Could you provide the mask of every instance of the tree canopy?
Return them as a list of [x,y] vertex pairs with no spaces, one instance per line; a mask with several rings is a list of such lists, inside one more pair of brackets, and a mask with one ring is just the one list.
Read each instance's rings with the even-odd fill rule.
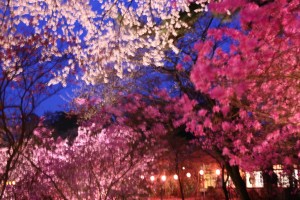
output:
[[[250,199],[240,171],[269,170],[274,164],[281,164],[291,177],[289,170],[300,164],[300,108],[299,104],[300,92],[300,19],[300,6],[296,0],[261,1],[241,0],[206,1],[164,0],[159,1],[143,0],[109,0],[105,1],[45,0],[41,1],[21,0],[7,0],[0,3],[0,154],[1,165],[0,174],[1,187],[0,198],[12,198],[16,196],[29,199],[90,199],[139,198],[149,195],[149,183],[140,177],[150,176],[155,169],[154,163],[161,158],[174,159],[170,154],[170,148],[174,148],[178,160],[178,152],[199,149],[208,153],[216,159],[231,178],[241,199]],[[76,92],[68,113],[60,112],[40,117],[34,114],[36,108],[41,102],[57,92],[61,87],[77,82],[84,86]],[[7,182],[13,179],[16,187],[8,187]],[[227,199],[225,183],[223,179],[224,192]],[[180,171],[176,162],[176,174]],[[188,137],[178,137],[181,133]]]

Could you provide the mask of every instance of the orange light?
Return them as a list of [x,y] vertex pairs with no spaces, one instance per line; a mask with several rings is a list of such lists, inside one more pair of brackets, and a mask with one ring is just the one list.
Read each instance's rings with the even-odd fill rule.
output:
[[191,177],[191,173],[188,172],[186,175],[189,179]]
[[173,176],[174,180],[178,180],[178,175],[176,174]]
[[151,176],[150,179],[152,182],[156,179],[155,178],[154,176]]

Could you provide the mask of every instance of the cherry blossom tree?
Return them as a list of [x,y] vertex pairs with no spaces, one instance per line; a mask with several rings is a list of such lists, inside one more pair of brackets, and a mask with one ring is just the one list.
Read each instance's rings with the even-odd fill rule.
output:
[[204,148],[209,149],[217,156],[224,161],[227,171],[234,182],[242,199],[250,199],[238,171],[239,167],[245,170],[252,170],[256,168],[266,169],[273,164],[279,163],[288,166],[298,163],[299,155],[299,106],[297,100],[299,96],[299,7],[296,1],[256,2],[239,1],[234,3],[230,1],[224,1],[210,4],[211,10],[221,16],[232,15],[233,19],[238,14],[239,24],[238,28],[230,26],[209,29],[207,39],[199,41],[194,47],[198,52],[197,60],[191,73],[191,79],[195,85],[196,89],[208,97],[208,101],[206,107],[199,108],[199,102],[186,96],[181,99],[176,110],[181,111],[183,117],[175,123],[186,125],[187,129],[196,135]]
[[[121,77],[139,67],[152,65],[159,66],[163,65],[164,50],[169,47],[175,52],[180,51],[175,47],[173,38],[177,36],[179,29],[185,29],[189,28],[186,18],[194,13],[198,13],[207,9],[207,0],[185,1],[187,0],[174,0],[153,1],[149,0],[135,1],[131,0],[87,1],[83,0],[79,1],[58,1],[47,0],[38,2],[27,0],[6,0],[1,5],[1,16],[5,34],[11,34],[11,31],[16,30],[21,26],[32,29],[37,34],[46,32],[50,35],[55,36],[55,41],[63,41],[65,52],[71,52],[75,55],[64,68],[64,69],[56,73],[56,78],[52,80],[49,84],[64,83],[67,76],[71,73],[79,66],[82,70],[78,78],[85,80],[87,83],[108,82],[111,71]],[[59,42],[57,44],[53,43],[52,49],[58,48]],[[189,6],[191,3],[197,6],[191,10]],[[184,21],[181,17],[182,13],[186,13]]]
[[[169,109],[164,103],[158,103],[154,105],[147,103],[148,98],[143,99],[142,95],[131,95],[119,100],[119,103],[114,105],[105,105],[99,101],[77,100],[78,106],[83,108],[77,110],[93,113],[88,115],[83,115],[80,121],[81,125],[78,130],[78,135],[71,143],[67,140],[63,140],[53,136],[54,130],[45,127],[42,123],[35,129],[35,133],[29,143],[19,155],[19,159],[10,175],[11,179],[15,180],[15,186],[8,188],[3,195],[8,198],[15,196],[30,199],[50,198],[59,199],[79,199],[83,198],[90,199],[136,198],[149,195],[150,188],[148,184],[151,171],[155,170],[155,160],[165,151],[163,147],[164,141],[159,139],[170,129],[168,122],[165,126],[163,121],[170,120],[166,117],[161,119],[164,115],[160,109]],[[163,96],[167,99],[172,100],[165,93],[161,92],[156,95]],[[151,101],[158,102],[159,98],[153,98]],[[96,112],[90,112],[92,108]]]
[[[294,137],[299,133],[299,108],[297,100],[299,96],[299,82],[298,78],[299,70],[299,42],[298,38],[300,33],[298,30],[299,25],[298,16],[299,9],[296,2],[292,1],[287,3],[285,1],[273,2],[260,6],[254,3],[248,3],[241,1],[237,7],[226,3],[218,4],[212,4],[212,8],[219,12],[223,9],[228,10],[232,13],[237,9],[241,9],[240,14],[241,30],[228,28],[214,29],[209,30],[210,39],[204,42],[202,47],[199,51],[197,63],[196,63],[191,77],[197,89],[205,93],[218,102],[213,109],[215,113],[221,112],[226,117],[232,110],[232,108],[237,108],[237,112],[233,112],[240,119],[244,120],[249,124],[247,128],[253,125],[253,129],[262,135],[261,140],[257,141],[257,146],[253,149],[259,153],[273,147],[274,140],[280,141],[285,138]],[[215,41],[230,39],[230,44],[229,51],[221,47],[214,49],[213,46]],[[233,124],[222,122],[224,131],[234,128],[237,124]],[[245,137],[250,142],[255,136],[252,130]],[[199,77],[200,73],[204,73],[207,75]],[[256,13],[264,13],[257,17]],[[238,145],[241,151],[248,151],[243,149]],[[253,124],[248,123],[251,119]],[[240,127],[241,130],[246,127]]]
[[35,134],[29,145],[21,154],[14,171],[10,176],[16,181],[15,185],[6,191],[5,197],[9,198],[15,196],[19,198],[32,199],[50,198],[59,199],[101,199],[124,198],[138,198],[139,195],[148,195],[148,189],[147,182],[141,178],[141,174],[146,177],[148,172],[148,166],[151,162],[152,158],[152,154],[146,154],[146,148],[151,146],[146,141],[141,142],[141,135],[127,128],[117,125],[112,125],[104,129],[99,122],[99,118],[96,117],[88,122],[85,127],[80,127],[76,139],[69,145],[68,140],[54,139],[51,130],[41,127],[35,130]]
[[57,55],[54,54],[50,56],[49,52],[54,51],[49,43],[50,38],[46,33],[31,35],[33,34],[24,35],[12,30],[15,33],[7,36],[5,32],[1,32],[0,63],[0,126],[1,149],[4,153],[1,157],[1,170],[0,174],[1,188],[0,197],[3,197],[6,186],[6,182],[10,180],[11,170],[14,170],[21,153],[28,144],[34,130],[39,122],[39,117],[34,112],[41,102],[53,95],[62,87],[59,85],[47,87],[47,83],[55,76],[52,73],[62,69],[64,64],[71,55],[66,54],[56,50]]

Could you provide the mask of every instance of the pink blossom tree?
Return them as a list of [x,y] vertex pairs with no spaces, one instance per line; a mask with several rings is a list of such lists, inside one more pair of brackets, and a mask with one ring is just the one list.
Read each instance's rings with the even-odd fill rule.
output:
[[299,107],[298,102],[299,94],[299,19],[299,7],[296,1],[275,1],[255,2],[239,1],[234,3],[230,1],[223,1],[219,3],[213,3],[209,5],[213,12],[222,16],[234,17],[238,16],[239,22],[239,28],[229,26],[209,29],[207,39],[199,41],[194,47],[198,52],[197,60],[191,73],[191,78],[197,91],[207,95],[208,103],[206,107],[199,108],[199,103],[185,96],[179,101],[176,110],[181,110],[181,116],[176,123],[186,125],[187,131],[191,131],[198,137],[203,147],[210,150],[224,162],[227,170],[237,188],[242,199],[250,199],[238,171],[239,167],[245,170],[252,170],[256,168],[266,169],[273,164],[280,163],[286,166],[298,163],[299,155]]
[[49,52],[54,51],[51,46],[51,37],[47,33],[41,34],[28,35],[19,33],[12,30],[9,36],[4,32],[2,26],[0,36],[1,45],[0,50],[0,139],[0,143],[2,150],[1,163],[0,182],[2,183],[0,188],[0,198],[2,197],[6,188],[6,182],[10,180],[11,171],[15,169],[15,166],[18,161],[20,154],[26,147],[33,134],[33,132],[39,122],[39,118],[35,113],[36,109],[43,101],[56,93],[61,89],[61,85],[51,86],[47,86],[48,82],[55,76],[52,73],[62,69],[64,64],[71,55],[60,51],[56,50],[57,55],[49,55]]
[[5,197],[9,198],[15,196],[19,198],[32,199],[50,198],[59,199],[100,199],[123,198],[137,198],[141,195],[148,195],[148,190],[147,181],[141,178],[142,175],[148,178],[148,166],[153,158],[152,154],[147,154],[146,148],[151,146],[145,142],[141,142],[141,135],[133,131],[129,128],[117,125],[113,125],[103,128],[99,122],[99,118],[95,117],[84,127],[80,127],[78,131],[78,135],[71,146],[67,140],[63,140],[59,138],[56,141],[52,136],[52,131],[43,127],[36,129],[33,139],[24,151],[20,154],[20,158],[15,166],[16,170],[11,173],[11,177],[16,181],[15,185],[6,191]]
[[[113,105],[106,105],[99,101],[80,99],[76,101],[79,107],[77,111],[90,113],[81,118],[81,125],[78,130],[78,135],[72,142],[59,138],[55,139],[51,129],[44,127],[42,123],[35,129],[35,133],[23,151],[19,153],[19,158],[15,165],[15,169],[10,174],[10,178],[15,180],[15,186],[8,188],[3,195],[8,198],[15,196],[30,199],[50,198],[59,199],[79,199],[83,198],[92,199],[135,198],[149,195],[150,189],[148,185],[150,174],[156,168],[155,161],[165,152],[164,141],[159,139],[171,130],[170,123],[163,123],[171,118],[163,115],[172,107],[166,105],[169,101],[162,101],[158,104],[159,98],[151,98],[156,104],[152,105],[141,95],[128,95]],[[170,100],[172,99],[162,92],[158,95]]]

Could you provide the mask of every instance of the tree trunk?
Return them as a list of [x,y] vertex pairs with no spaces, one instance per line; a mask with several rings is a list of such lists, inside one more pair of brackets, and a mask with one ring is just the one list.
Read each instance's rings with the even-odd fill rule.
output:
[[181,196],[182,200],[186,199],[184,197],[184,193],[183,186],[181,180],[180,172],[179,167],[178,157],[178,153],[176,153],[175,156],[176,156],[175,159],[175,167],[176,173],[178,176],[178,180],[180,191]]
[[184,193],[182,184],[180,176],[178,176],[178,179],[180,190],[182,200],[186,199],[184,197]]
[[242,178],[239,171],[239,167],[237,166],[230,166],[230,165],[227,161],[225,164],[225,167],[235,186],[236,190],[236,191],[238,194],[240,199],[243,200],[251,200],[249,196],[248,191],[247,191],[245,182]]
[[226,181],[225,179],[225,175],[224,170],[225,172],[225,168],[226,167],[222,166],[222,188],[225,196],[225,200],[229,200],[229,196],[228,191],[226,185],[226,184],[228,180],[228,174],[227,177]]

